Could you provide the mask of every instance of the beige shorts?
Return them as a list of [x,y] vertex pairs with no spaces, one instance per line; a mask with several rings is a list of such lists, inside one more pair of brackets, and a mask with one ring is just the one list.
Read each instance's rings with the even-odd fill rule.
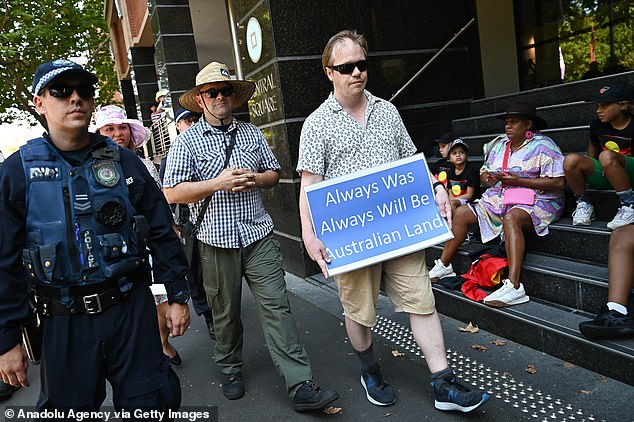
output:
[[395,311],[426,315],[435,312],[435,301],[425,260],[425,254],[424,250],[360,269],[334,276],[338,286],[339,296],[346,316],[352,320],[366,327],[373,327],[376,323],[376,308],[379,291],[381,287],[393,303]]

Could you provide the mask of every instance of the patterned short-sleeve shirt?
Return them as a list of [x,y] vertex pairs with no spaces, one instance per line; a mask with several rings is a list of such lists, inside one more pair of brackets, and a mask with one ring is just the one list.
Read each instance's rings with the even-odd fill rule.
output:
[[[167,159],[163,185],[168,188],[187,181],[201,181],[215,178],[222,172],[228,146],[231,140],[231,132],[236,130],[236,142],[227,167],[248,168],[256,172],[268,170],[279,170],[280,166],[262,133],[255,125],[234,120],[226,133],[208,124],[205,120],[200,121],[178,136],[170,148]],[[240,248],[263,238],[273,230],[273,221],[264,208],[260,188],[255,188],[248,192],[235,193],[222,191],[217,192],[213,195],[197,236],[199,240],[216,247],[227,248]],[[204,200],[190,204],[190,219],[194,223]]]
[[297,170],[300,174],[304,170],[328,179],[373,167],[413,155],[416,149],[395,106],[390,102],[374,96],[370,92],[364,91],[367,101],[365,113],[365,124],[362,125],[345,112],[332,93],[305,121],[301,133]]
[[[541,236],[548,234],[548,225],[560,218],[564,209],[564,190],[547,190],[535,189],[535,200],[534,205],[507,205],[503,204],[504,190],[501,182],[488,188],[482,195],[481,199],[474,208],[478,217],[481,237],[483,242],[487,242],[499,235],[503,235],[503,218],[510,208],[521,208],[529,214],[537,234]],[[526,141],[516,150],[509,154],[506,170],[523,178],[551,177],[555,178],[564,176],[563,162],[564,158],[559,146],[550,138],[540,133],[536,133],[532,139]],[[507,146],[511,141],[507,137],[495,144],[480,172],[502,172],[504,157]]]

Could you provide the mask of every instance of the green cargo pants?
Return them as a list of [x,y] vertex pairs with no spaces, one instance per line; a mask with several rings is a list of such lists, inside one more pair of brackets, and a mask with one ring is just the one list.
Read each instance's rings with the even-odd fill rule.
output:
[[270,355],[279,373],[284,378],[289,396],[294,397],[296,390],[303,381],[312,379],[312,372],[307,354],[299,341],[296,323],[290,309],[285,282],[279,243],[270,233],[262,239],[246,247],[231,249],[214,247],[199,241],[199,249],[204,285],[208,301],[212,309],[216,338],[215,354],[217,363],[221,368],[222,374],[233,374],[241,371],[243,363],[243,328],[241,317],[242,278],[244,277],[253,295]]

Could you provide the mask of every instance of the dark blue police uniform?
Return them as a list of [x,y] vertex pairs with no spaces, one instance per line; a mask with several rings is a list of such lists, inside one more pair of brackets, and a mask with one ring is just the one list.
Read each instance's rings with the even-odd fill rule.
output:
[[91,145],[79,151],[61,152],[46,137],[32,140],[0,166],[0,354],[6,353],[21,341],[20,326],[30,315],[29,296],[34,290],[37,310],[43,321],[43,340],[41,364],[41,389],[37,409],[97,410],[106,396],[105,379],[112,384],[114,406],[120,409],[177,409],[180,404],[180,382],[162,352],[153,298],[149,289],[149,270],[146,245],[153,256],[155,282],[165,284],[170,302],[187,297],[187,261],[171,225],[172,217],[163,195],[141,161],[129,150],[120,148],[109,138],[91,133]]

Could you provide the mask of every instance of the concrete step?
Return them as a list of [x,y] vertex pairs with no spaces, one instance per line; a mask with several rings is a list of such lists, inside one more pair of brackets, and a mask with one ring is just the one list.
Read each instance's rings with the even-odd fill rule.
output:
[[[473,101],[471,105],[471,116],[500,113],[504,112],[509,102],[514,101],[525,101],[533,104],[538,107],[578,102],[589,98],[603,86],[613,83],[625,83],[634,84],[634,71],[614,75],[610,75],[590,80],[584,80],[562,84],[557,86],[551,86],[529,90],[511,94],[485,98]],[[587,124],[587,121],[582,121],[578,124]]]
[[442,134],[451,131],[451,120],[469,115],[469,100],[462,100],[446,101],[442,103],[418,104],[406,106],[399,106],[399,112],[411,138],[419,151],[425,153],[427,157],[434,155],[434,148],[432,141],[439,138]]
[[[563,306],[580,311],[597,313],[607,301],[608,291],[608,270],[606,265],[582,262],[568,258],[563,258],[555,254],[548,255],[532,252],[528,252],[525,257],[522,269],[521,280],[525,287],[529,296],[549,303],[555,306]],[[478,241],[462,246],[452,261],[452,265],[456,274],[463,274],[467,272],[474,256],[478,256],[483,247]],[[427,265],[431,268],[434,264],[434,260],[440,257],[442,250],[442,244],[428,249],[426,255]],[[634,290],[630,299],[630,303],[634,303]]]
[[[545,301],[557,306],[564,306],[581,311],[597,313],[607,301],[608,285],[608,274],[606,265],[589,263],[563,258],[558,255],[548,255],[532,252],[528,252],[525,257],[522,269],[521,280],[525,287],[529,296]],[[462,246],[452,261],[452,265],[456,274],[463,274],[467,272],[473,260],[469,255],[478,256],[477,251],[483,247],[478,241],[465,246]],[[441,245],[427,249],[426,260],[430,269],[434,264],[434,260],[440,257],[442,250]]]
[[[438,311],[465,322],[472,322],[481,328],[578,365],[634,386],[634,339],[629,340],[596,342],[585,339],[578,331],[578,323],[593,317],[606,302],[608,289],[607,260],[610,233],[605,224],[615,216],[619,202],[613,190],[588,189],[590,199],[595,206],[596,219],[589,227],[572,226],[571,215],[576,206],[572,193],[566,189],[566,207],[563,218],[550,226],[550,234],[545,237],[527,235],[527,251],[522,270],[522,280],[531,299],[528,303],[504,309],[496,309],[466,298],[461,292],[449,290],[434,284]],[[483,161],[482,146],[503,132],[503,124],[495,116],[504,112],[510,102],[520,100],[536,105],[538,114],[548,121],[549,127],[543,131],[557,143],[565,154],[587,151],[589,123],[595,116],[593,105],[584,101],[604,85],[619,82],[634,84],[634,71],[585,81],[581,81],[472,101],[470,113],[454,117],[451,130],[468,143],[470,148],[470,161],[481,165]],[[457,274],[466,273],[471,263],[468,254],[477,251],[483,244],[476,242],[461,247],[452,262]],[[431,267],[442,251],[442,245],[427,249],[427,264]],[[425,152],[432,162],[438,160],[430,143],[418,147]],[[634,304],[634,292],[629,302]]]
[[[547,133],[558,128],[564,128],[588,125],[590,121],[596,117],[594,104],[583,101],[575,101],[577,102],[547,106],[537,108],[537,114],[546,120],[549,126],[543,131]],[[492,114],[476,115],[464,118],[454,119],[452,123],[454,131],[459,134],[481,135],[499,132],[503,132],[504,126],[504,121],[497,117],[499,113]],[[554,140],[557,137],[552,136]]]
[[545,353],[634,386],[634,339],[611,341],[592,341],[585,338],[578,332],[578,324],[594,315],[561,306],[556,306],[531,298],[531,302],[504,309],[490,307],[467,298],[458,291],[454,291],[435,285],[434,289],[437,309],[441,313],[465,322],[470,322],[478,327]]
[[607,265],[607,259],[610,231],[606,226],[606,221],[595,221],[589,226],[573,226],[571,217],[562,217],[559,221],[550,225],[548,235],[541,237],[533,233],[526,234],[526,248],[528,252],[533,252],[601,265]]

